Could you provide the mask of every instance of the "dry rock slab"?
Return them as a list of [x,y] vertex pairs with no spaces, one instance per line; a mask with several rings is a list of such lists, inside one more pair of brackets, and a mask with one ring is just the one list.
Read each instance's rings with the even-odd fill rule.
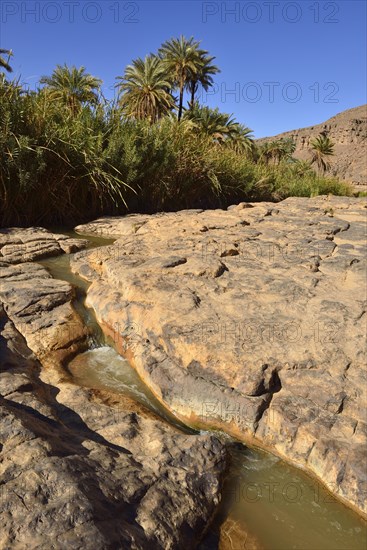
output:
[[139,405],[121,396],[81,388],[59,380],[52,368],[45,371],[2,307],[0,313],[0,351],[3,361],[0,373],[0,548],[76,549],[145,548],[186,548],[195,546],[218,505],[226,458],[224,446],[215,436],[185,434],[166,424]]
[[366,444],[366,391],[367,385],[365,336],[366,326],[366,203],[364,199],[338,197],[290,198],[279,203],[239,204],[226,210],[191,211],[143,216],[136,215],[117,218],[104,218],[76,229],[81,232],[102,231],[117,238],[115,245],[75,254],[72,269],[91,282],[88,292],[88,304],[94,308],[97,318],[129,357],[140,375],[163,403],[188,422],[219,427],[247,441],[266,447],[315,475],[336,495],[362,513],[367,513]]
[[[65,368],[70,360],[88,346],[89,329],[73,308],[74,290],[69,283],[53,279],[47,269],[31,260],[72,250],[72,244],[65,245],[63,238],[55,239],[42,229],[42,239],[37,240],[38,230],[3,230],[7,244],[15,247],[12,254],[5,248],[0,275],[0,548],[74,549],[147,548],[185,548],[196,545],[210,522],[221,496],[222,479],[226,469],[226,448],[216,437],[182,432],[169,425],[133,401],[118,394],[81,388],[73,384]],[[24,256],[22,251],[27,239],[36,244],[34,255]],[[51,248],[43,246],[45,241],[51,241]]]
[[66,235],[59,234],[55,234],[42,227],[32,227],[28,228],[12,228],[0,229],[0,265],[9,264],[15,264],[36,261],[48,257],[56,256],[65,253],[71,253],[85,248],[88,242],[84,239],[75,238],[71,238]]

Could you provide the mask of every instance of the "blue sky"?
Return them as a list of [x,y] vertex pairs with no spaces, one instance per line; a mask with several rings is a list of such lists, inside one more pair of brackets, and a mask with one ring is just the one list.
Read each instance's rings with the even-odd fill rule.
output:
[[173,36],[194,36],[214,56],[222,72],[215,77],[216,85],[210,95],[203,94],[200,98],[204,105],[217,106],[223,111],[234,114],[239,121],[253,129],[257,138],[321,122],[339,112],[366,103],[366,4],[363,0],[315,1],[302,0],[295,2],[278,0],[233,2],[171,1],[128,1],[112,0],[94,1],[72,0],[35,1],[2,0],[0,7],[0,39],[2,48],[14,49],[12,64],[15,74],[34,88],[41,75],[50,74],[56,64],[82,65],[104,81],[104,94],[113,98],[115,77],[122,74],[125,66],[134,58],[156,51],[162,42]]

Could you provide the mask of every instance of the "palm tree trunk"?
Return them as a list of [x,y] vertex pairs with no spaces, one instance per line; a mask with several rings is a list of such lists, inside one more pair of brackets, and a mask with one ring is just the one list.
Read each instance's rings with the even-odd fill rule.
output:
[[194,82],[192,82],[191,85],[191,95],[190,110],[192,110],[194,109],[195,99],[195,92],[196,86]]
[[180,121],[182,117],[183,103],[183,97],[184,89],[182,84],[180,87],[179,105],[178,117],[178,121]]

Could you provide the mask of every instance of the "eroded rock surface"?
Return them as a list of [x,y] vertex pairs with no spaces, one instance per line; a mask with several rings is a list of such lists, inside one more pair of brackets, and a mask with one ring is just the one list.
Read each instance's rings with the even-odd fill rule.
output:
[[74,291],[69,283],[53,279],[47,270],[39,264],[28,262],[30,263],[10,264],[0,267],[0,299],[17,329],[26,339],[28,345],[44,363],[51,362],[62,363],[86,346],[88,331],[72,307],[71,302],[74,297]]
[[202,533],[219,500],[221,478],[225,464],[224,446],[213,436],[193,436],[180,433],[128,399],[83,389],[65,382],[61,383],[52,372],[43,373],[44,380],[40,380],[41,366],[2,309],[0,350],[4,360],[0,376],[0,470],[1,474],[0,497],[0,548],[88,548],[188,548]]
[[[46,252],[37,247],[36,256],[12,253],[10,261],[2,262],[0,288],[0,548],[80,549],[111,548],[189,548],[199,540],[212,516],[219,501],[223,475],[226,467],[225,446],[215,436],[184,433],[167,424],[135,402],[110,392],[87,390],[72,384],[64,367],[71,358],[87,347],[88,330],[72,306],[74,291],[68,283],[53,279],[45,268],[30,261]],[[24,246],[24,236],[11,235],[15,246]]]
[[81,239],[77,239],[71,238],[66,235],[52,233],[44,228],[18,228],[0,229],[0,266],[4,263],[14,264],[39,260],[46,257],[55,256],[65,253],[75,252],[86,247],[88,241]]
[[366,395],[367,381],[365,340],[366,318],[366,202],[362,199],[319,197],[314,199],[291,198],[279,203],[241,204],[224,211],[192,211],[144,216],[135,215],[122,218],[104,218],[76,229],[83,231],[96,231],[119,237],[113,246],[75,254],[73,269],[92,282],[88,292],[88,302],[95,310],[98,319],[119,343],[121,351],[131,356],[138,372],[162,402],[183,418],[192,422],[219,426],[243,439],[269,448],[319,477],[333,493],[361,511],[367,512],[366,449]]

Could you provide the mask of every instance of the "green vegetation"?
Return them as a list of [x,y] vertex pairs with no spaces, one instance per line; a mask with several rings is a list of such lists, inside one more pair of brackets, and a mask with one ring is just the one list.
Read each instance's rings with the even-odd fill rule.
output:
[[[200,88],[207,90],[213,83],[213,77],[219,70],[213,63],[214,59],[192,38],[181,37],[164,43],[157,54],[134,60],[117,80],[118,98],[110,103],[103,98],[100,80],[86,72],[84,67],[57,66],[52,75],[42,77],[37,91],[27,91],[17,80],[9,81],[3,72],[0,76],[0,192],[2,225],[59,224],[72,225],[103,214],[116,214],[131,211],[151,212],[199,207],[223,207],[242,200],[279,200],[288,196],[312,196],[322,193],[351,194],[351,189],[337,180],[324,177],[333,145],[320,136],[314,142],[310,163],[293,159],[295,144],[290,140],[279,140],[261,145],[255,145],[251,130],[235,121],[231,115],[199,105],[197,96]],[[0,57],[0,67],[9,72],[11,68],[5,58]],[[187,109],[184,105],[185,93],[189,96]],[[318,174],[311,168],[314,162],[318,167]],[[1,54],[11,55],[10,51],[1,49]]]
[[311,164],[316,163],[318,170],[319,174],[323,174],[330,169],[330,163],[327,158],[334,154],[334,145],[330,139],[327,135],[321,133],[321,134],[310,142],[312,154]]
[[76,68],[77,67],[68,68],[66,65],[62,66],[58,65],[51,76],[42,76],[39,83],[46,85],[45,91],[48,95],[49,102],[58,102],[62,103],[68,107],[74,116],[81,110],[82,106],[87,104],[94,105],[98,103],[100,88],[102,81],[86,73],[84,67]]
[[280,139],[267,142],[259,149],[259,156],[261,161],[268,165],[270,164],[279,165],[281,161],[290,161],[294,152],[296,147],[294,141],[288,138],[289,139]]
[[194,38],[186,39],[183,35],[177,39],[173,38],[165,42],[159,50],[159,56],[165,69],[171,80],[174,89],[178,89],[179,93],[178,116],[180,122],[183,111],[183,105],[184,89],[187,88],[191,91],[191,100],[190,104],[192,108],[195,101],[195,95],[199,83],[203,84],[204,89],[209,89],[212,83],[211,75],[219,72],[219,69],[212,65],[213,57],[208,57],[208,51],[199,49],[200,43],[194,40]]
[[119,90],[119,105],[124,116],[138,120],[146,120],[153,124],[165,115],[170,113],[175,107],[175,102],[171,92],[171,87],[172,83],[160,59],[157,56],[151,55],[143,59],[139,58],[133,61],[126,69],[123,77],[116,77],[120,81],[117,86]]

